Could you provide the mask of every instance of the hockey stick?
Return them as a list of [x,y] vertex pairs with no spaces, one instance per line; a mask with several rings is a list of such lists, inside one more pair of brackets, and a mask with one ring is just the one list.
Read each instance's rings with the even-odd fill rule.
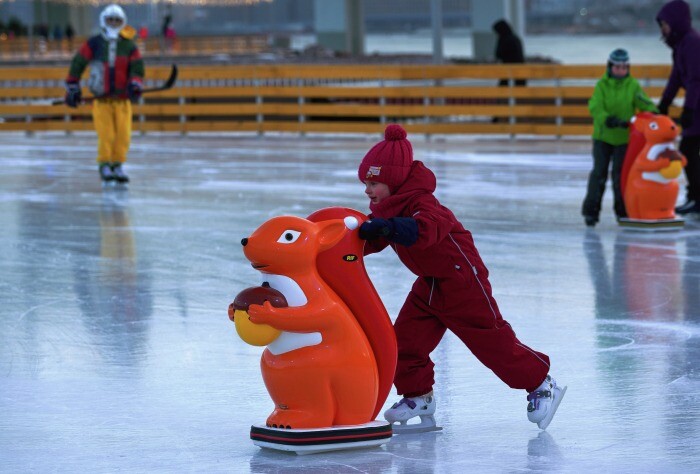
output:
[[[142,89],[141,94],[151,93],[156,92],[164,91],[172,88],[175,83],[177,79],[178,74],[178,70],[177,65],[173,64],[171,68],[170,76],[168,78],[162,85],[155,87]],[[80,103],[81,105],[90,103],[99,97],[90,96],[82,99]],[[52,101],[51,105],[60,105],[65,104],[65,99],[57,99]]]

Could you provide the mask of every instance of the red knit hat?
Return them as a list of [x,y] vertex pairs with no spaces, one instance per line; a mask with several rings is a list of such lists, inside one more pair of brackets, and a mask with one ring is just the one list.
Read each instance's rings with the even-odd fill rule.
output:
[[358,169],[358,176],[361,182],[374,181],[388,185],[392,192],[402,184],[408,176],[413,160],[413,152],[411,144],[407,139],[407,132],[399,124],[389,124],[385,130],[385,139],[372,147],[364,157]]

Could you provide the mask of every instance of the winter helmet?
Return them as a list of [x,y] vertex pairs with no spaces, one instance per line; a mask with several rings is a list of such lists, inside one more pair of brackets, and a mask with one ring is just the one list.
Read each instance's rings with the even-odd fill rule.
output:
[[[610,77],[614,77],[612,73],[612,65],[625,65],[629,66],[629,55],[626,49],[618,48],[611,52],[608,59],[607,68],[608,74]],[[622,77],[627,77],[629,74],[629,67],[627,73]]]
[[117,39],[120,32],[127,22],[127,18],[123,9],[118,4],[110,4],[100,13],[100,27],[103,34],[107,39]]

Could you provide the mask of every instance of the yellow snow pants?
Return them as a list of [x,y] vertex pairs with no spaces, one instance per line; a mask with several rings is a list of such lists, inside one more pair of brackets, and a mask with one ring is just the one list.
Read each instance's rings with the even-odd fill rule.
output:
[[131,139],[132,127],[132,109],[131,102],[127,99],[107,99],[96,99],[93,104],[92,113],[94,126],[98,137],[98,148],[97,163],[122,163],[126,161]]

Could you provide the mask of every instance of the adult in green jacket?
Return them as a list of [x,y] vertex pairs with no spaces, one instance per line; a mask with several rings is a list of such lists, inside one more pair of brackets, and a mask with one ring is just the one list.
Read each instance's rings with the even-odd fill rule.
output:
[[617,217],[627,217],[621,189],[621,173],[629,139],[629,121],[637,111],[645,111],[658,112],[655,106],[642,89],[637,80],[629,74],[629,55],[625,49],[616,49],[609,56],[606,73],[597,81],[593,95],[589,101],[589,109],[593,119],[593,167],[588,178],[587,193],[582,206],[582,212],[587,226],[594,226],[598,221],[603,197],[611,161],[614,198],[614,210]]

